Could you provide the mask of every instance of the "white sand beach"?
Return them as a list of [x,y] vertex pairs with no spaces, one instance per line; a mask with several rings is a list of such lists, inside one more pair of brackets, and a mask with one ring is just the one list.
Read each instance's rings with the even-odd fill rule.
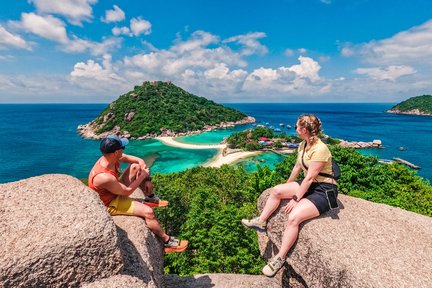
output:
[[229,154],[224,156],[222,152],[227,146],[226,144],[203,145],[195,144],[182,143],[177,141],[175,141],[173,137],[157,137],[156,139],[166,145],[187,149],[219,149],[218,154],[202,166],[207,167],[219,167],[225,164],[231,164],[245,158],[261,154],[263,152],[257,151],[241,151]]

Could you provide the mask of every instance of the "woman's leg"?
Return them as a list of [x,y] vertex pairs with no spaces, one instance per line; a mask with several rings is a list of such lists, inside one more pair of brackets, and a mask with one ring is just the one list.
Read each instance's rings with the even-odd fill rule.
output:
[[297,182],[292,182],[288,183],[282,184],[277,185],[271,189],[270,195],[266,202],[265,206],[259,217],[259,221],[265,222],[279,206],[282,199],[291,199],[298,190],[300,186]]
[[299,225],[304,221],[320,216],[319,212],[317,208],[309,199],[303,198],[299,202],[293,209],[290,213],[285,230],[283,235],[281,247],[277,255],[282,259],[285,259],[288,252],[297,239],[299,231]]

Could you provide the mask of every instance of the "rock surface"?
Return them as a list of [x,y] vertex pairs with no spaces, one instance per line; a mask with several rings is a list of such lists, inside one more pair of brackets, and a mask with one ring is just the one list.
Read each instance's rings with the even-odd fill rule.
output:
[[80,283],[92,281],[118,274],[123,268],[122,257],[118,241],[116,227],[96,194],[76,178],[66,175],[50,174],[0,185],[0,240],[1,244],[0,253],[0,287],[78,287]]
[[[284,287],[429,287],[432,282],[432,218],[424,216],[382,204],[378,204],[344,195],[339,195],[339,209],[328,212],[321,216],[305,223],[301,228],[298,241],[288,255],[288,269],[283,268],[276,277]],[[258,233],[261,253],[266,260],[277,253],[286,220],[288,216],[279,209],[273,215],[268,224],[267,233]],[[263,192],[258,202],[258,207],[261,212],[269,193],[270,189]]]
[[91,283],[86,283],[80,287],[83,288],[120,288],[124,287],[131,288],[145,288],[149,287],[146,283],[139,279],[135,277],[127,275],[118,275],[107,278]]
[[[133,276],[139,279],[149,287],[165,287],[163,274],[164,260],[163,255],[164,255],[162,242],[148,229],[143,219],[138,217],[124,216],[114,216],[113,219],[117,227],[118,233],[120,240],[120,246],[123,254],[124,268],[123,274]],[[139,188],[130,196],[133,198],[141,199],[145,196]],[[127,281],[125,285],[120,287],[130,287]]]
[[274,279],[264,276],[250,275],[228,274],[199,274],[194,276],[184,277],[180,277],[176,275],[166,275],[166,287],[169,288],[240,288],[277,288],[281,287],[279,283]]

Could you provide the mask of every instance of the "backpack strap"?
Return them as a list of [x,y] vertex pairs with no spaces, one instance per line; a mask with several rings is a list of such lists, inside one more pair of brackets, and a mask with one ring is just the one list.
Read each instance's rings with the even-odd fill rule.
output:
[[[306,141],[303,149],[302,157],[301,158],[302,164],[306,170],[308,170],[308,166],[305,165],[304,160],[303,160],[306,148],[307,143]],[[336,180],[335,176],[331,174],[320,172],[319,171],[318,175],[321,176],[334,179],[335,180]]]

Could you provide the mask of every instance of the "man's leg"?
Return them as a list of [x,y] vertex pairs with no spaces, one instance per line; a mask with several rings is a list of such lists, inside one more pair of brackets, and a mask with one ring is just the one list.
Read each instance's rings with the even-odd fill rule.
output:
[[166,243],[169,239],[169,235],[167,235],[160,225],[152,208],[137,201],[134,201],[133,215],[141,217],[145,219],[147,227],[156,235],[160,238]]

